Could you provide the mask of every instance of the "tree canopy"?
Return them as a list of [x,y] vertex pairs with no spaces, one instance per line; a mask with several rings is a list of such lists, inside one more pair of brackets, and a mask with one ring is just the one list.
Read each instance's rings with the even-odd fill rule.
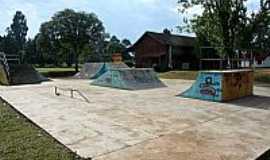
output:
[[49,21],[42,23],[38,33],[32,38],[26,38],[28,30],[26,17],[24,15],[21,11],[17,11],[14,16],[12,24],[7,29],[7,34],[0,37],[0,50],[8,54],[18,54],[21,58],[21,62],[33,64],[37,64],[42,67],[47,66],[60,66],[64,65],[71,66],[74,64],[77,71],[78,69],[78,64],[88,62],[86,61],[99,62],[111,61],[111,54],[117,52],[123,53],[132,43],[127,39],[120,40],[115,36],[110,37],[109,33],[106,33],[103,24],[94,13],[78,12],[71,9],[65,9],[54,14]]
[[12,23],[7,29],[7,36],[5,36],[5,39],[3,43],[5,43],[4,47],[3,45],[5,51],[10,54],[17,54],[19,55],[22,62],[24,61],[24,55],[25,57],[24,48],[26,42],[26,38],[28,30],[26,17],[25,16],[21,11],[17,11],[14,16]]
[[260,3],[260,9],[257,14],[253,13],[251,18],[251,22],[248,27],[247,32],[246,34],[251,36],[249,38],[250,40],[250,45],[255,49],[262,52],[270,52],[270,1],[268,0],[261,0]]
[[[198,38],[200,45],[207,45],[215,47],[220,47],[218,50],[221,56],[226,57],[231,57],[235,56],[234,49],[242,48],[247,49],[253,48],[261,41],[265,42],[265,34],[269,34],[269,4],[268,0],[261,0],[261,8],[259,12],[255,14],[249,15],[247,9],[247,0],[225,0],[227,1],[219,0],[179,0],[178,2],[180,13],[188,13],[190,8],[197,6],[202,7],[202,14],[193,16],[189,21],[185,20],[186,25],[180,27],[180,29],[186,30],[190,30],[195,33]],[[269,46],[269,43],[262,43]],[[261,45],[262,48],[267,48],[261,44]],[[262,32],[264,35],[263,37]]]
[[[64,11],[61,11],[55,14],[50,21],[46,22],[41,25],[38,41],[40,48],[50,50],[46,52],[51,52],[55,54],[64,50],[71,54],[71,52],[74,56],[74,60],[76,65],[76,71],[78,71],[79,56],[86,50],[93,52],[91,53],[96,53],[100,52],[101,48],[100,47],[105,37],[105,29],[102,23],[95,14],[91,13],[81,12],[77,12],[73,10],[69,9],[65,9]],[[56,58],[59,56],[55,55],[53,56]]]

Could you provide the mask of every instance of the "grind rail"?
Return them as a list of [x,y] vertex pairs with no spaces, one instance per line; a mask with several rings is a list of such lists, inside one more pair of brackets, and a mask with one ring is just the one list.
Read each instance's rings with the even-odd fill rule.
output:
[[70,97],[73,98],[74,98],[74,93],[77,93],[80,97],[84,99],[85,102],[90,103],[89,99],[81,92],[77,89],[67,88],[63,88],[55,86],[54,89],[55,94],[56,96],[60,96],[59,90],[60,92],[60,90],[63,91],[70,92]]

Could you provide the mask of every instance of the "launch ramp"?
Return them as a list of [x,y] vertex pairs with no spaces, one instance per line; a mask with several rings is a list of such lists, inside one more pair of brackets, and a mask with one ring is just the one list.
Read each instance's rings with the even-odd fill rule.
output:
[[108,71],[93,82],[92,85],[117,88],[121,89],[132,90],[151,89],[155,88],[166,87],[166,85],[160,80],[159,79],[153,69],[110,69]]
[[106,72],[110,69],[124,68],[128,68],[128,66],[126,64],[122,63],[116,63],[118,64],[110,63],[85,63],[80,72],[75,75],[74,78],[83,79],[95,79],[97,78]]

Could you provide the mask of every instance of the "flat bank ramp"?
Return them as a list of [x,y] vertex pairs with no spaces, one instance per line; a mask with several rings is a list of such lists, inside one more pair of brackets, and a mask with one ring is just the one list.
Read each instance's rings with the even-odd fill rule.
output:
[[129,67],[124,63],[116,63],[118,64],[110,63],[85,63],[80,72],[75,75],[74,78],[83,79],[95,79],[97,78],[106,72],[110,69],[127,68]]
[[126,69],[120,68],[122,69],[112,69],[108,70],[108,71],[93,82],[92,81],[92,85],[96,85],[99,86],[116,88],[130,90],[136,90],[149,89],[165,87],[167,86],[161,81],[153,70],[154,69]]
[[10,74],[9,85],[29,84],[31,84],[40,83],[44,81],[48,81],[48,78],[47,78],[43,76],[37,71],[35,69],[32,65],[24,64],[11,64],[9,65],[10,69]]

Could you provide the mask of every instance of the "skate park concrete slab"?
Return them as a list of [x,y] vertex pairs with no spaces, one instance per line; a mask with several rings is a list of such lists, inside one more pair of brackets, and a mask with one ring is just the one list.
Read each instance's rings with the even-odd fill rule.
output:
[[[105,160],[182,160],[217,160],[221,159],[252,160],[270,148],[270,87],[255,87],[255,92],[256,96],[245,98],[227,103],[219,103],[190,99],[176,96],[187,89],[192,85],[193,81],[177,80],[163,80],[168,87],[149,90],[130,91],[94,86],[89,85],[89,80],[55,79],[55,80],[37,85],[11,86],[0,86],[0,96],[9,103],[16,109],[45,130],[56,139],[69,148],[83,157],[90,157],[94,159]],[[69,97],[69,92],[61,92],[61,96],[54,96],[54,86],[78,89],[89,99],[90,103],[85,102],[78,94],[73,99]]]

